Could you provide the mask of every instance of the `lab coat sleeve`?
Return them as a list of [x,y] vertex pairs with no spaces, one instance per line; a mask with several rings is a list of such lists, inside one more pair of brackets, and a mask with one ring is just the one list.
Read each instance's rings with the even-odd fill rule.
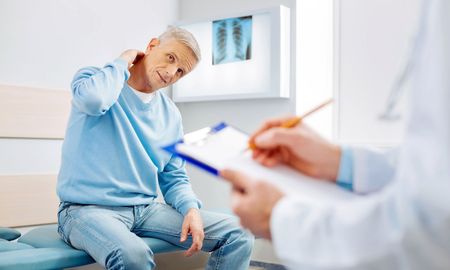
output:
[[395,175],[395,170],[398,154],[398,149],[396,148],[386,150],[354,147],[350,149],[353,162],[352,166],[351,183],[353,192],[360,194],[366,194],[378,191],[384,187],[384,186],[392,181]]
[[404,198],[395,195],[395,191],[401,187],[394,185],[390,185],[387,190],[383,190],[382,194],[378,194],[358,199],[352,202],[329,205],[314,203],[295,197],[286,197],[279,201],[273,210],[271,218],[271,232],[273,245],[279,258],[291,269],[350,269],[357,265],[361,266],[377,258],[384,256],[401,243],[404,230],[405,216],[409,210]]

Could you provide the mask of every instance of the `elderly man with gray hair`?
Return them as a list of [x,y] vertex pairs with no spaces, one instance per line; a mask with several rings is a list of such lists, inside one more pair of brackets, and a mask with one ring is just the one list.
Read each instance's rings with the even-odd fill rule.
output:
[[[187,249],[185,254],[189,256],[200,250],[212,252],[206,269],[247,269],[253,244],[253,236],[242,230],[234,217],[200,210],[201,204],[193,192],[182,160],[162,152],[161,147],[181,138],[183,134],[181,116],[173,102],[165,94],[156,90],[171,85],[194,69],[201,57],[198,45],[191,33],[179,28],[171,27],[158,38],[153,38],[144,52],[128,50],[102,68],[90,67],[83,68],[76,73],[71,86],[73,96],[71,113],[62,152],[62,161],[58,179],[57,191],[61,202],[58,214],[58,230],[64,241],[78,249],[84,250],[106,269],[151,269],[155,267],[152,251],[140,237],[158,238]],[[167,204],[156,202],[158,183]]]

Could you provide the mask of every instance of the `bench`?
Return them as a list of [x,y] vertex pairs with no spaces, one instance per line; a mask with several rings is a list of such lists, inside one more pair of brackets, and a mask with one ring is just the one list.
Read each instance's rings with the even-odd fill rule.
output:
[[[60,269],[85,265],[90,264],[95,262],[86,252],[72,248],[63,241],[57,232],[57,224],[46,225],[35,228],[21,236],[20,232],[12,229],[0,227],[0,269],[5,270],[42,269]],[[142,238],[155,254],[182,250],[182,248],[171,244],[162,240],[153,238]],[[17,241],[12,241],[18,239]]]

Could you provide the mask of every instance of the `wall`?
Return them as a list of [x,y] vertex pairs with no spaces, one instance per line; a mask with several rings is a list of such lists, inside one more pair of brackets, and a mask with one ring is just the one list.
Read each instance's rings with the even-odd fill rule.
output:
[[[45,88],[68,90],[72,76],[80,67],[88,65],[100,66],[118,56],[124,50],[130,48],[144,49],[149,40],[163,31],[167,25],[175,22],[178,12],[178,3],[174,0],[159,2],[144,0],[121,1],[99,0],[82,0],[78,1],[62,0],[2,0],[0,4],[0,84],[17,85]],[[0,138],[0,174],[57,173],[59,166],[62,140],[44,140],[10,139]]]
[[[340,0],[337,20],[339,35],[336,41],[336,46],[338,55],[336,92],[339,97],[339,115],[336,115],[339,125],[337,132],[337,139],[344,143],[359,144],[388,145],[396,144],[402,140],[404,120],[392,122],[380,121],[379,116],[383,110],[392,84],[404,65],[409,54],[417,24],[419,0],[401,0],[395,1],[383,0],[371,1],[349,0]],[[403,113],[406,109],[407,94],[402,97],[398,111]],[[405,89],[409,89],[408,84]]]
[[[297,86],[296,101],[296,108],[297,114],[301,115],[312,108],[333,97],[334,69],[334,59],[335,55],[334,40],[334,1],[326,0],[297,0],[297,18],[296,27],[297,37],[296,60],[296,72],[295,77]],[[305,119],[305,122],[327,139],[333,139],[333,112],[336,102],[324,108]]]

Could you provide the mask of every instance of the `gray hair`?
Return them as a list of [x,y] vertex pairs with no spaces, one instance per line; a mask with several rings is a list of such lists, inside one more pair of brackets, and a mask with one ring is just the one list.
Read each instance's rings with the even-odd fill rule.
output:
[[158,37],[161,42],[162,43],[170,39],[175,39],[189,48],[190,48],[196,58],[196,59],[198,63],[201,59],[201,54],[199,46],[197,41],[194,36],[190,32],[185,29],[179,27],[173,26],[169,26],[165,32],[163,33]]

